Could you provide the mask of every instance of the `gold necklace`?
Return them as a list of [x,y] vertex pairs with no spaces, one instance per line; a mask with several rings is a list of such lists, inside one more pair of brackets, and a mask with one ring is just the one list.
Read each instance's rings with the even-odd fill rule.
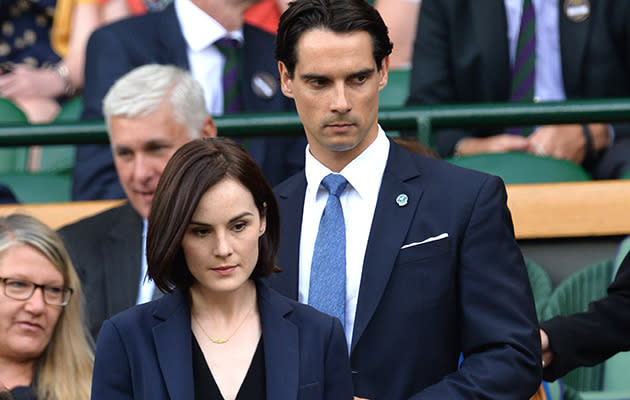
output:
[[243,319],[236,328],[227,338],[223,339],[214,338],[209,335],[200,323],[192,312],[191,313],[192,318],[202,331],[205,335],[212,343],[219,344],[223,344],[228,342],[244,324],[248,317],[252,312],[257,302],[254,303],[247,313]]

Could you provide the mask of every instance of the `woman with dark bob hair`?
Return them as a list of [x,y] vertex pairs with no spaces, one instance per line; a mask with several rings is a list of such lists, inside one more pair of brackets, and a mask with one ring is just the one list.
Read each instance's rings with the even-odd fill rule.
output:
[[352,383],[344,333],[340,322],[334,318],[284,297],[270,289],[262,279],[278,271],[275,262],[279,239],[279,211],[273,192],[259,168],[242,147],[228,138],[194,140],[180,148],[166,166],[157,188],[148,220],[147,253],[148,275],[165,295],[156,300],[130,309],[105,322],[98,337],[92,392],[92,399],[180,399],[271,399],[352,399]]

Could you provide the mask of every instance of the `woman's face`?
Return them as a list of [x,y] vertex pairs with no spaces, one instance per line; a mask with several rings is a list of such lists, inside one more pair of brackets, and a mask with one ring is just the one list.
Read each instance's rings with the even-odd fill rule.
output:
[[[17,361],[26,361],[38,358],[43,352],[50,341],[63,307],[45,304],[43,296],[43,292],[41,288],[36,289],[29,300],[17,300],[7,297],[4,290],[4,284],[0,284],[0,358],[11,359]],[[63,287],[64,281],[62,274],[42,253],[30,246],[22,244],[18,244],[8,248],[0,256],[0,278],[7,278],[16,279],[41,285]]]
[[199,289],[217,294],[222,293],[235,292],[242,288],[254,270],[259,254],[259,237],[265,233],[266,219],[259,212],[250,191],[237,180],[226,178],[213,186],[203,195],[193,215],[182,241],[182,247],[189,270],[196,280],[192,289]]

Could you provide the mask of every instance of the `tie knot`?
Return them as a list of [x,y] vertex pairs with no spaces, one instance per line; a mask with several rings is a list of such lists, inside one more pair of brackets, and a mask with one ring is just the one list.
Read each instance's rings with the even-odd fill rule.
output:
[[239,41],[233,38],[225,36],[214,42],[214,43],[222,53],[228,51],[232,51],[239,48],[241,46],[240,45]]
[[330,194],[334,196],[339,197],[345,188],[348,182],[343,175],[339,174],[328,174],[322,181],[322,185],[328,190]]

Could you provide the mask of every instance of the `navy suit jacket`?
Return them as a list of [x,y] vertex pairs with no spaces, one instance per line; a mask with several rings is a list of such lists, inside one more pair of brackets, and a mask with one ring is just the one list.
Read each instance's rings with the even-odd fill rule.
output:
[[620,351],[630,351],[630,253],[623,261],[613,282],[608,289],[608,295],[601,300],[591,303],[588,311],[567,316],[558,316],[541,323],[541,327],[548,335],[551,347],[554,353],[554,358],[550,365],[544,369],[544,376],[546,380],[555,380],[575,368],[581,366],[590,366],[602,362]]
[[[504,102],[509,100],[510,80],[510,67],[505,6],[503,0],[424,0],[419,18],[413,57],[408,104],[435,104],[489,102]],[[567,17],[563,8],[567,1],[558,0],[560,47],[563,81],[566,97],[572,99],[627,97],[630,91],[630,2],[614,0],[590,0],[590,16],[582,22],[574,22]],[[466,136],[484,137],[500,133],[502,129],[475,128],[471,129],[440,129],[435,137],[441,156],[451,155],[457,141]],[[613,124],[617,140],[630,138],[630,124],[626,123]]]
[[[363,265],[350,355],[355,395],[371,399],[527,399],[536,391],[541,379],[540,342],[533,298],[522,256],[514,238],[511,217],[506,205],[506,193],[502,181],[498,178],[411,153],[390,141],[391,147],[378,198]],[[297,298],[299,246],[306,180],[303,172],[276,187],[281,214],[281,244],[277,264],[285,271],[272,277],[272,287],[292,298]],[[399,205],[396,200],[401,193],[409,196],[407,205]],[[447,233],[447,238],[419,244],[427,239]],[[461,352],[465,358],[460,370],[457,363]]]
[[[92,400],[116,400],[130,399],[165,400],[194,400],[191,323],[189,305],[184,292],[177,291],[155,301],[134,307],[105,322],[98,339],[92,387]],[[279,295],[262,283],[258,283],[258,304],[261,320],[265,366],[267,399],[303,399],[352,400],[352,386],[346,346],[342,326],[338,320]]]
[[[86,51],[85,84],[83,95],[84,106],[82,119],[102,119],[102,100],[109,89],[117,79],[138,66],[153,63],[174,65],[189,71],[187,47],[173,3],[163,11],[130,18],[100,28],[91,35]],[[283,96],[279,88],[279,73],[274,56],[275,36],[246,23],[243,27],[244,43],[242,54],[242,82],[241,89],[245,112],[290,111],[295,109],[293,101]],[[78,148],[73,179],[73,200],[87,200],[125,197],[115,171],[109,145],[83,145]],[[279,137],[252,140],[252,155],[272,184],[276,184],[303,168],[305,138],[299,137]],[[277,91],[269,98],[264,98],[254,93],[252,81],[260,73],[268,74],[278,82]]]

